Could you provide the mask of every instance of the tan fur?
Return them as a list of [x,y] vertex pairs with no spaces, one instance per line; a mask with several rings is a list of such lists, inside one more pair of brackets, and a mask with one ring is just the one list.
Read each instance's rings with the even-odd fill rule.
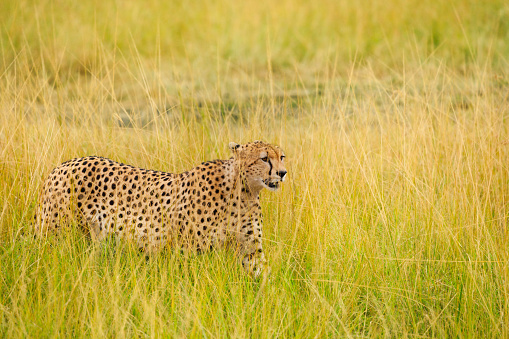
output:
[[77,220],[86,232],[95,240],[100,240],[111,234],[133,241],[142,249],[150,252],[158,250],[167,245],[201,251],[230,244],[235,247],[244,267],[256,277],[262,272],[265,262],[262,246],[262,225],[259,194],[263,188],[277,189],[286,172],[283,161],[284,156],[279,147],[258,141],[242,145],[229,143],[234,156],[227,160],[216,160],[204,163],[184,173],[175,174],[143,169],[115,162],[105,158],[92,156],[70,160],[55,168],[45,182],[37,211],[35,228],[38,234],[56,233],[71,220]]

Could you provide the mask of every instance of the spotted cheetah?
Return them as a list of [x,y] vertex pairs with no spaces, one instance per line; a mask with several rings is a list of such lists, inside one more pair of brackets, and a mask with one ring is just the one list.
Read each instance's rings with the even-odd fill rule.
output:
[[67,161],[55,168],[44,182],[42,195],[36,212],[35,223],[36,234],[57,233],[72,220],[76,220],[86,234],[96,241],[113,234],[122,239],[133,241],[140,249],[150,252],[158,251],[165,246],[176,246],[185,250],[205,251],[214,248],[233,246],[243,266],[249,274],[257,277],[267,268],[262,246],[262,219],[259,196],[262,189],[277,190],[287,174],[284,163],[285,156],[280,147],[259,141],[240,145],[231,141],[229,147],[233,154],[231,159],[208,161],[188,171],[178,174],[143,169],[120,163],[102,157],[90,156]]

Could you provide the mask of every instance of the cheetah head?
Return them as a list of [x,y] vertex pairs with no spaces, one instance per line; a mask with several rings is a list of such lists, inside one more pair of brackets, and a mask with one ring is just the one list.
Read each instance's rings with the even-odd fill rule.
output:
[[238,163],[240,168],[244,175],[250,190],[258,191],[264,188],[274,191],[278,189],[281,182],[285,180],[287,172],[285,168],[284,161],[285,156],[282,150],[277,146],[259,141],[255,141],[247,144],[240,145],[234,142],[230,142],[229,147],[233,153],[235,159]]

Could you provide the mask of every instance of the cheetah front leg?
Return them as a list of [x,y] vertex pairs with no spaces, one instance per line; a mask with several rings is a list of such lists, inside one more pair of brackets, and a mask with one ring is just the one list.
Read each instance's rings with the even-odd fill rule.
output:
[[262,274],[266,275],[270,273],[270,269],[265,258],[262,245],[262,228],[257,219],[253,220],[245,221],[239,233],[238,239],[241,245],[241,250],[239,253],[239,257],[245,270],[255,278],[259,278]]
[[242,264],[246,271],[255,278],[259,278],[262,274],[266,275],[271,271],[268,265],[260,243],[260,248],[255,251],[250,253],[244,254],[242,260]]

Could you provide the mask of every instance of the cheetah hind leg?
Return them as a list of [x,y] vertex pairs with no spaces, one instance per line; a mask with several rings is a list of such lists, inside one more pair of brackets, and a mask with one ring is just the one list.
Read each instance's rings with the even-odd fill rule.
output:
[[92,218],[86,218],[86,221],[85,221],[83,226],[85,233],[89,234],[92,241],[94,242],[98,242],[103,241],[105,237],[102,233],[101,235],[101,230],[100,223]]

